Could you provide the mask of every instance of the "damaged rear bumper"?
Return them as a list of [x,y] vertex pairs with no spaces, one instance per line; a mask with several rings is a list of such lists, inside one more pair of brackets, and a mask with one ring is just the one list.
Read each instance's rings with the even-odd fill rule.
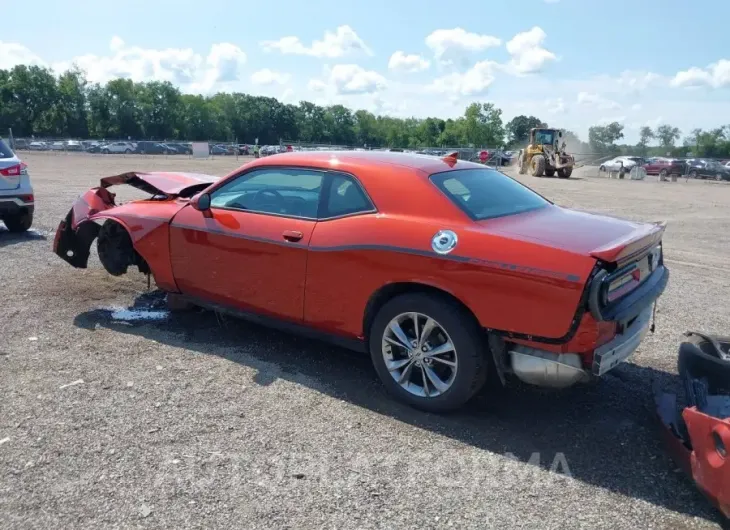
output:
[[644,309],[626,328],[624,332],[618,335],[614,339],[595,350],[593,364],[590,370],[583,367],[583,356],[576,353],[557,354],[516,344],[509,351],[512,371],[523,382],[543,387],[564,388],[579,382],[588,380],[592,377],[600,377],[630,357],[650,330],[653,311],[653,304]]

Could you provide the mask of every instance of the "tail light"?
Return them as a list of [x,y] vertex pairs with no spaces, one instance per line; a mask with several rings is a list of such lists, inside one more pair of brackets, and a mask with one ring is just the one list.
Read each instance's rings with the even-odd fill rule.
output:
[[19,164],[7,167],[7,168],[0,169],[0,175],[8,177],[13,176],[18,176],[27,174],[27,164],[20,162]]

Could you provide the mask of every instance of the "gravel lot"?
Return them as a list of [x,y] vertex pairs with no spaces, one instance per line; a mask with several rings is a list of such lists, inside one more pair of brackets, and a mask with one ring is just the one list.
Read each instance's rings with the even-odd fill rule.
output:
[[653,409],[652,386],[676,387],[676,351],[685,329],[730,332],[730,185],[711,182],[658,183],[654,177],[642,182],[596,178],[595,168],[580,169],[571,180],[524,178],[531,186],[559,204],[648,220],[668,219],[664,252],[673,277],[658,307],[657,333],[647,338],[633,358],[597,383],[556,393],[527,388],[483,393],[463,411],[451,416],[427,415],[395,403],[385,395],[366,357],[209,313],[176,315],[154,323],[117,321],[105,309],[149,302],[145,277],[136,273],[115,279],[104,272],[96,258],[85,272],[71,268],[49,251],[55,229],[77,195],[106,176],[133,169],[196,171],[222,175],[244,162],[230,158],[202,161],[173,157],[100,156],[32,153],[26,155],[37,196],[36,230],[18,238],[0,230],[0,286],[4,296],[0,324],[0,528],[196,527],[287,528],[487,528],[719,528],[718,515],[664,454]]

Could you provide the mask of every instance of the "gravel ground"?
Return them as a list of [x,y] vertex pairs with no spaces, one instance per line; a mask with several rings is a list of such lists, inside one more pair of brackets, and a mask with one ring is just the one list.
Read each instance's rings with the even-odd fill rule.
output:
[[426,415],[395,403],[386,396],[366,358],[342,350],[209,313],[175,315],[155,321],[130,322],[113,318],[108,308],[154,307],[160,296],[147,293],[145,278],[137,273],[114,279],[94,260],[86,271],[72,269],[49,251],[55,228],[79,193],[98,183],[98,178],[133,169],[195,171],[223,175],[244,161],[225,158],[203,161],[171,157],[99,156],[32,153],[25,156],[35,183],[38,209],[34,231],[20,238],[0,231],[0,286],[5,297],[0,324],[0,528],[240,527],[245,528],[573,528],[719,528],[718,515],[665,456],[653,412],[652,386],[676,387],[676,353],[682,332],[689,329],[728,333],[730,325],[730,231],[730,185],[706,182],[658,183],[654,177],[642,182],[596,178],[595,168],[580,169],[571,180],[524,178],[525,182],[561,205],[614,213],[636,219],[670,221],[665,238],[666,260],[672,271],[670,285],[658,307],[657,333],[648,337],[632,359],[597,383],[556,393],[523,387],[483,393],[462,412],[449,416]]

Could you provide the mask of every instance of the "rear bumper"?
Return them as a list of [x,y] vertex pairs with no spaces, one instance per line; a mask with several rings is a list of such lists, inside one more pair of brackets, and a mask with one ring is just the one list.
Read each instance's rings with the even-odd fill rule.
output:
[[638,347],[650,329],[653,310],[653,304],[645,309],[625,327],[624,331],[609,342],[595,350],[593,364],[589,370],[583,366],[583,355],[576,353],[567,353],[559,354],[521,345],[514,345],[509,351],[511,370],[523,382],[543,387],[564,388],[591,378],[602,376],[630,357]]
[[25,202],[22,197],[16,196],[0,196],[0,216],[5,215],[14,215],[34,212],[34,202]]

